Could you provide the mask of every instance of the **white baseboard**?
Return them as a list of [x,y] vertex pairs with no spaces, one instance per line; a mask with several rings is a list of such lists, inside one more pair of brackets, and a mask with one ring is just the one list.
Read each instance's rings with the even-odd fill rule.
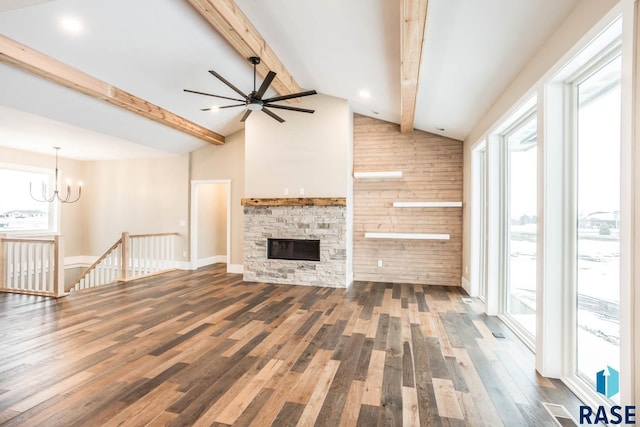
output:
[[97,256],[73,256],[69,257],[64,257],[64,269],[82,268],[86,268],[92,265],[98,258]]
[[346,279],[346,287],[349,288],[353,283],[354,279],[354,275],[353,271],[352,271],[348,273]]
[[243,274],[244,271],[243,264],[228,264],[227,267],[227,273],[242,274]]
[[471,285],[469,281],[463,276],[461,278],[461,284],[463,288],[470,296],[474,296],[471,291]]
[[199,268],[217,263],[227,263],[227,256],[225,255],[215,255],[217,256],[213,256],[205,258],[198,259],[196,262],[196,268]]
[[179,261],[175,263],[175,267],[180,270],[194,270],[196,269],[194,265],[191,262],[187,261]]

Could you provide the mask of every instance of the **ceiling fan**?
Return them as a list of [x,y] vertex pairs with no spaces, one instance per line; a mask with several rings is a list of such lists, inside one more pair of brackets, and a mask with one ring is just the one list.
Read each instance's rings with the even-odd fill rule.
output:
[[223,96],[197,91],[186,89],[183,90],[187,92],[240,102],[241,103],[224,106],[208,108],[202,108],[201,111],[209,111],[213,109],[223,109],[237,107],[245,107],[246,110],[241,119],[242,123],[246,120],[252,112],[261,110],[274,119],[281,123],[286,121],[271,111],[270,108],[309,113],[314,113],[314,110],[283,105],[273,104],[275,102],[318,94],[315,90],[306,91],[292,94],[263,99],[262,98],[275,77],[276,73],[270,70],[258,90],[256,90],[256,67],[260,62],[260,57],[250,57],[249,60],[253,64],[254,72],[254,83],[253,90],[247,95],[240,90],[215,71],[209,70],[210,73],[228,86],[242,97],[242,99]]

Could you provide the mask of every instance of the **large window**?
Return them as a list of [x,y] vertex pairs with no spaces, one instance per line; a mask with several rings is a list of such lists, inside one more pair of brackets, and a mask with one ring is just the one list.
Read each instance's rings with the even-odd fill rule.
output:
[[537,249],[536,245],[537,221],[537,121],[534,111],[525,116],[505,138],[507,150],[508,174],[506,185],[507,193],[507,255],[505,289],[505,305],[504,310],[509,318],[516,322],[518,328],[529,338],[529,342],[533,344],[536,331],[536,261]]
[[621,58],[618,56],[601,61],[575,84],[577,109],[576,184],[577,241],[576,246],[576,375],[595,386],[596,373],[608,366],[619,370],[620,310],[620,174]]
[[40,194],[43,182],[51,189],[52,181],[52,173],[44,170],[29,169],[0,164],[0,233],[38,233],[55,231],[55,217],[54,204],[38,202],[32,199],[29,193],[31,183],[35,194]]

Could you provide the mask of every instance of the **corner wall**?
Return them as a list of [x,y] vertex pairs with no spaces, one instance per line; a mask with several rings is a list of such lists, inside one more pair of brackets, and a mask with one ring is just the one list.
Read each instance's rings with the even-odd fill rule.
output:
[[175,246],[177,260],[186,261],[186,256],[188,236],[187,232],[189,183],[188,178],[188,155],[156,158],[94,161],[86,162],[90,171],[86,187],[87,216],[91,232],[87,236],[89,243],[88,251],[90,255],[100,255],[118,239],[124,230],[134,234],[176,232],[180,234]]
[[[273,110],[287,121],[280,123],[263,113],[253,113],[246,122],[245,197],[265,198],[274,197],[287,197],[283,192],[286,187],[289,192],[289,197],[346,197],[348,184],[350,133],[351,118],[349,105],[346,100],[323,95],[315,95],[301,100],[295,107],[315,109],[314,114]],[[304,188],[304,194],[300,195],[300,188]]]
[[208,145],[192,152],[190,156],[190,180],[214,180],[231,179],[231,251],[229,264],[236,265],[243,265],[243,229],[244,215],[240,200],[244,197],[245,153],[245,131],[241,130],[225,138],[225,145]]

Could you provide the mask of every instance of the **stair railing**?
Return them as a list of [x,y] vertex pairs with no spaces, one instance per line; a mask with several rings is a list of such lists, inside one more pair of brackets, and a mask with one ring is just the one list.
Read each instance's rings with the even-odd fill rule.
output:
[[52,238],[9,238],[5,235],[0,235],[0,292],[6,292],[58,297],[64,296],[64,253],[62,236],[57,235]]
[[179,233],[163,233],[131,235],[127,232],[123,232],[121,238],[117,241],[76,279],[65,288],[67,292],[74,290],[91,288],[117,282],[125,282],[169,271],[176,268],[174,252],[175,248],[175,240]]

